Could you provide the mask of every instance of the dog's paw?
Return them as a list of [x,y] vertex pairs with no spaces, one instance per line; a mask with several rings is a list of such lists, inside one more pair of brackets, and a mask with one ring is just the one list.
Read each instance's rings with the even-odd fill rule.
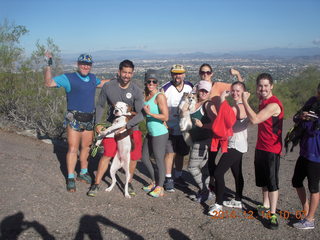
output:
[[110,192],[112,189],[112,187],[109,187],[105,189],[105,191]]
[[132,197],[128,194],[125,194],[125,197],[129,199]]

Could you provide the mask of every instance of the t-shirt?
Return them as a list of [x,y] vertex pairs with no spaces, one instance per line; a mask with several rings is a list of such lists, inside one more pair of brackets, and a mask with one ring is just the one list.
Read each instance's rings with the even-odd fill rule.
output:
[[142,91],[135,83],[131,82],[128,87],[124,89],[119,86],[119,80],[113,80],[104,84],[101,90],[96,106],[96,120],[98,124],[100,122],[104,111],[105,104],[107,103],[109,107],[109,111],[107,115],[107,121],[112,123],[116,116],[113,113],[115,104],[120,101],[125,103],[132,107],[132,111],[136,112],[136,114],[133,118],[129,120],[127,124],[127,128],[133,128],[133,130],[138,130],[138,124],[144,119],[142,114],[143,102],[143,95]]
[[[71,87],[70,82],[66,75],[64,74],[54,77],[53,78],[53,79],[57,85],[58,88],[63,87],[67,93],[71,91]],[[83,81],[85,82],[89,82],[90,79],[88,75],[86,76],[82,76],[77,72],[76,71],[77,76]],[[98,78],[96,78],[96,85],[99,85],[101,82],[102,81]]]
[[172,81],[171,81],[164,84],[161,89],[165,94],[166,95],[169,113],[169,119],[167,122],[167,124],[170,130],[171,130],[170,134],[175,135],[180,135],[182,134],[180,130],[179,123],[179,114],[178,107],[184,93],[189,93],[192,91],[193,87],[192,83],[185,81],[183,87],[180,92],[175,86]]

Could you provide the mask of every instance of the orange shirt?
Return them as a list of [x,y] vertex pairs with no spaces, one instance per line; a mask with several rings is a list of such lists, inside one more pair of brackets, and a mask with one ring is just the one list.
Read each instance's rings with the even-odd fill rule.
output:
[[220,97],[223,91],[228,90],[230,91],[231,83],[219,82],[214,82],[212,86],[212,88],[210,94],[210,98],[216,97],[216,96]]

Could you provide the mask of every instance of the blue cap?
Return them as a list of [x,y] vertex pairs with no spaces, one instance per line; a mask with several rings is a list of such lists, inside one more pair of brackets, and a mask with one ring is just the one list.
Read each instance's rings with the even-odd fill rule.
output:
[[92,56],[88,54],[81,54],[78,58],[78,62],[82,63],[86,63],[91,64],[93,63]]

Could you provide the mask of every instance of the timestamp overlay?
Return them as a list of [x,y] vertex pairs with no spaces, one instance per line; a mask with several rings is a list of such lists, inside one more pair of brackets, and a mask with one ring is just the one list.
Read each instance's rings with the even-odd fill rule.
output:
[[[271,215],[270,211],[262,211],[260,216],[256,215],[254,210],[244,210],[240,211],[232,210],[221,210],[219,211],[215,211],[213,212],[213,216],[210,217],[213,219],[223,219],[227,218],[234,219],[256,219],[260,217],[263,218],[268,219],[272,216]],[[298,210],[294,211],[279,210],[277,213],[280,218],[285,219],[285,220],[291,218],[289,217],[294,218],[298,220],[302,219],[306,216],[305,211]]]

